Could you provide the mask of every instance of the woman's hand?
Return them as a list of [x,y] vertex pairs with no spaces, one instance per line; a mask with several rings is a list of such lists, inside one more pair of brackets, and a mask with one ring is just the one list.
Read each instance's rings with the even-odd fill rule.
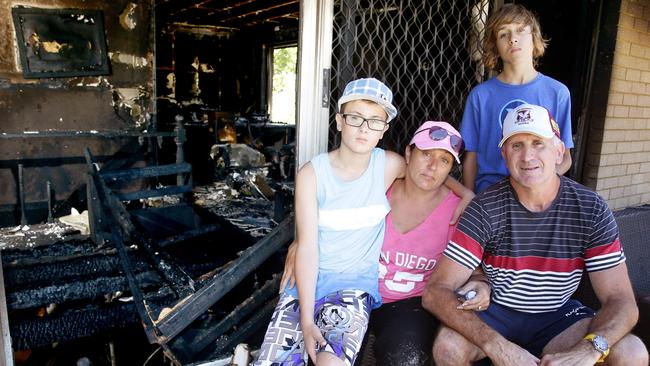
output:
[[[479,276],[472,276],[465,285],[459,288],[456,292],[459,296],[459,300],[462,303],[456,308],[463,310],[471,310],[482,311],[487,309],[490,303],[491,292],[491,288],[484,275]],[[471,298],[467,299],[464,297],[473,291],[475,295]],[[470,296],[466,297],[471,297],[471,293]]]
[[293,288],[295,284],[295,259],[297,247],[297,242],[295,239],[288,248],[284,269],[280,284],[279,293],[283,292],[287,284],[289,284],[289,289]]

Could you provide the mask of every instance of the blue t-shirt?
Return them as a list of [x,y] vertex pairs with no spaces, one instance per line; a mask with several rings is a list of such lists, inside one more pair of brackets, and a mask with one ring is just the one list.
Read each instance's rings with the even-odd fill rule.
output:
[[[379,148],[374,148],[366,171],[358,178],[352,181],[344,181],[335,175],[329,161],[329,154],[323,153],[310,160],[316,174],[318,213],[318,235],[319,265],[315,299],[319,299],[334,292],[342,290],[361,290],[372,296],[375,308],[382,304],[378,288],[378,266],[381,247],[384,237],[385,217],[391,209],[384,190],[385,170],[385,151]],[[285,289],[285,293],[298,297],[295,285],[291,290]]]
[[498,145],[502,137],[502,127],[503,121],[508,111],[522,104],[528,103],[543,106],[549,110],[559,126],[561,134],[561,138],[567,149],[573,148],[571,121],[571,106],[570,93],[567,87],[560,82],[538,72],[537,77],[529,83],[517,85],[507,84],[499,80],[495,77],[476,86],[470,93],[466,102],[463,118],[460,127],[460,131],[467,151],[475,152],[477,157],[477,176],[475,182],[475,192],[481,192],[494,183],[509,175]]

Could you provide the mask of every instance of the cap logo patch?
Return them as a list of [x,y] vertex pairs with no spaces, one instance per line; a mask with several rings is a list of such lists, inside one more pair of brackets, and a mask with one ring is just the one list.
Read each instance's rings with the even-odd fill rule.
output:
[[533,122],[530,109],[522,109],[518,111],[517,110],[517,115],[515,123],[520,125],[523,124],[527,124]]

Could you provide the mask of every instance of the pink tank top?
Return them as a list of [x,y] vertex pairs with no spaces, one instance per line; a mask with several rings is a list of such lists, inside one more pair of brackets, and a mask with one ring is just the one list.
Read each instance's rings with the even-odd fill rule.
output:
[[[456,226],[448,226],[454,211],[461,199],[450,191],[440,204],[430,214],[423,223],[406,233],[402,234],[394,227],[392,220],[392,211],[386,218],[386,226],[384,239],[381,252],[379,268],[379,290],[384,304],[421,295],[432,270],[440,258]],[[387,193],[389,200],[392,192],[392,188]]]

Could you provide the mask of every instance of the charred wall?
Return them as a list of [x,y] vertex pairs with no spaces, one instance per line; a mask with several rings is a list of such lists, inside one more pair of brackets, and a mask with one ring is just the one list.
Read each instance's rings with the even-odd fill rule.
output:
[[[0,0],[0,16],[5,22],[0,23],[0,117],[0,133],[13,135],[27,132],[31,135],[45,131],[120,131],[144,128],[148,116],[153,110],[153,74],[152,70],[153,50],[152,6],[149,1],[129,0],[102,1],[98,0],[24,1]],[[0,138],[0,227],[15,224],[19,216],[17,194],[18,164],[24,164],[25,199],[30,222],[43,220],[46,194],[45,181],[52,181],[54,199],[60,203],[82,191],[85,183],[85,165],[83,159],[83,150],[87,145],[96,156],[109,157],[121,152],[130,156],[137,148],[137,139],[81,138]],[[78,9],[101,10],[110,70],[109,75],[95,76],[43,78],[24,78],[16,33],[12,19],[12,9],[18,6],[53,9]]]

